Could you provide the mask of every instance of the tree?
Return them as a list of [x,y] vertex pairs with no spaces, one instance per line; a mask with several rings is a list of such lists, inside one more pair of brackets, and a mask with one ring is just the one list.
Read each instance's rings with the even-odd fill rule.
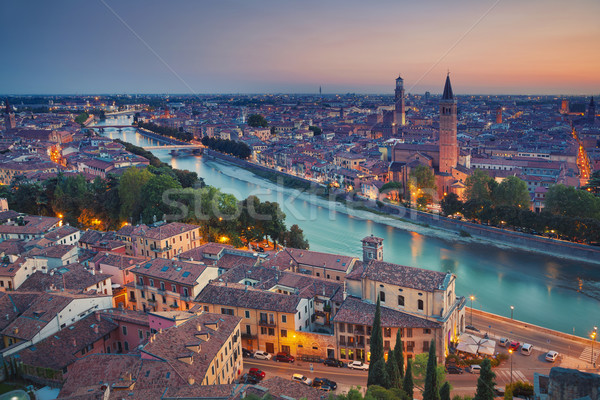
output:
[[400,375],[394,349],[388,352],[388,359],[386,363],[386,370],[389,380],[389,388],[400,388]]
[[250,114],[247,120],[247,124],[252,127],[268,127],[268,122],[263,115],[259,114]]
[[442,199],[441,204],[442,213],[447,216],[455,214],[462,211],[463,207],[463,202],[459,198],[457,194],[453,193],[449,193]]
[[495,180],[489,176],[485,170],[476,169],[473,174],[466,179],[465,184],[465,196],[467,200],[492,201],[492,193],[497,184]]
[[435,349],[435,341],[431,340],[428,357],[427,368],[425,378],[425,382],[423,394],[423,400],[439,400],[439,390],[437,374],[437,359]]
[[373,378],[373,384],[366,384],[369,386],[373,385],[377,385],[381,386],[385,388],[390,388],[390,379],[387,372],[386,367],[386,363],[383,357],[380,357],[374,364],[372,358],[370,365],[369,373]]
[[403,385],[402,386],[405,393],[412,399],[413,399],[414,393],[414,385],[412,377],[412,364],[411,359],[408,359],[407,362],[406,370],[403,381]]
[[317,136],[322,134],[322,129],[316,126],[309,126],[309,130],[311,130],[314,134],[314,136]]
[[309,245],[308,241],[304,238],[303,231],[296,223],[290,227],[289,231],[286,231],[283,235],[283,242],[284,246],[293,248],[302,249],[308,249]]
[[170,189],[181,189],[181,185],[176,179],[169,175],[153,175],[141,189],[141,199],[143,199],[143,207],[141,211],[143,220],[146,223],[150,223],[154,221],[163,219],[163,216],[167,214],[175,214],[179,211],[174,209],[163,201],[163,196],[164,192]]
[[525,208],[525,209],[529,208],[531,200],[527,185],[524,181],[515,176],[509,176],[503,180],[500,184],[496,186],[492,194],[494,206],[511,206]]
[[600,196],[600,170],[598,170],[593,173],[588,181],[588,182],[582,189],[595,194],[596,196]]
[[561,215],[571,217],[576,217],[600,219],[600,198],[591,193],[586,190],[580,190],[573,187],[568,187],[561,184],[550,186],[545,197],[545,210],[557,215]]
[[126,221],[133,217],[135,219],[141,211],[142,205],[142,200],[141,193],[144,186],[153,175],[146,169],[140,169],[133,167],[131,167],[124,172],[119,181],[118,188],[117,189],[121,204],[119,216],[122,220]]
[[371,355],[368,374],[368,386],[374,384],[380,384],[381,375],[376,377],[375,370],[375,365],[379,360],[383,360],[383,339],[381,325],[381,311],[380,300],[378,297],[370,341],[370,349]]
[[395,357],[398,367],[399,375],[400,379],[404,377],[404,363],[403,346],[401,334],[401,328],[398,328],[396,337],[396,341],[394,349]]
[[446,381],[442,386],[440,389],[439,394],[440,392],[440,400],[450,400],[450,384]]
[[415,188],[417,192],[416,201],[422,207],[429,203],[433,202],[436,188],[435,179],[432,169],[425,165],[421,164],[410,172],[411,184],[411,192]]
[[403,184],[400,182],[391,181],[384,184],[380,189],[380,193],[386,195],[390,200],[399,202],[402,200],[404,192],[403,189]]
[[494,400],[494,388],[496,384],[494,380],[495,376],[491,369],[491,364],[490,360],[486,358],[481,364],[481,368],[480,375],[477,381],[477,387],[475,395],[473,400]]

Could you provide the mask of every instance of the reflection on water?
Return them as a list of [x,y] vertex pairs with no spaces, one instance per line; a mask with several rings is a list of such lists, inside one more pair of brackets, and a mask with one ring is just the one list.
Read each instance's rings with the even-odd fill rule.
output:
[[[251,173],[231,165],[190,155],[173,158],[166,149],[152,152],[163,161],[174,163],[178,168],[196,171],[207,183],[241,199],[254,194],[264,201],[278,201],[286,215],[286,225],[298,224],[303,230],[312,250],[350,255],[362,258],[361,239],[372,234],[384,238],[384,259],[389,262],[446,272],[450,270],[457,274],[456,292],[460,296],[475,295],[474,307],[510,317],[510,305],[514,306],[514,318],[571,333],[575,326],[575,334],[582,336],[600,319],[600,267],[591,264],[560,259],[543,254],[497,247],[475,241],[459,241],[459,235],[440,232],[435,236],[409,231],[422,229],[416,226],[359,211],[351,211],[351,216],[344,212],[345,206],[339,204],[329,205],[325,200],[290,189],[282,188]],[[154,145],[152,141],[130,130],[126,139],[140,146]],[[126,129],[120,134],[107,128],[106,136],[124,137]]]

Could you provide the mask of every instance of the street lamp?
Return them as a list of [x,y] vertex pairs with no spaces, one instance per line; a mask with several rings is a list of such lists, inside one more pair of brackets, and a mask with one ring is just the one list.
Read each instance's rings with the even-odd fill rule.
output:
[[514,306],[511,305],[510,307],[511,311],[511,320],[513,320],[513,316]]
[[596,338],[597,330],[598,328],[595,326],[593,331],[590,336],[592,340],[592,347],[591,362],[595,368],[594,348],[594,343]]
[[474,295],[472,295],[470,296],[471,304],[471,321],[470,325],[473,326],[473,302],[475,298]]
[[510,355],[510,382],[512,388],[513,379],[512,360],[512,355],[513,351],[514,350],[510,349],[508,351]]

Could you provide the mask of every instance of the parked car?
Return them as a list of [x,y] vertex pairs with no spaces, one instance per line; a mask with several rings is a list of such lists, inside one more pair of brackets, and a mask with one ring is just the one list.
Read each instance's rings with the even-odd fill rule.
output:
[[514,351],[518,350],[520,346],[520,342],[516,341],[511,341],[509,345],[509,349]]
[[244,348],[242,348],[242,356],[245,358],[253,357],[253,353],[249,350]]
[[296,359],[292,356],[284,352],[279,352],[275,357],[275,361],[278,362],[284,362],[293,363],[295,360]]
[[446,372],[449,374],[461,374],[464,372],[463,369],[454,365],[450,365],[446,367]]
[[266,376],[265,372],[257,368],[250,368],[248,374],[252,375],[256,377],[260,380],[262,380]]
[[473,374],[479,374],[481,370],[481,366],[476,364],[472,364],[474,365],[469,366],[469,372]]
[[246,384],[257,384],[260,380],[256,376],[248,374],[243,374],[239,379],[239,383]]
[[533,345],[526,343],[524,343],[521,348],[521,353],[528,356],[532,354],[533,349]]
[[507,338],[501,338],[499,341],[499,345],[503,347],[507,347],[507,346],[510,342],[511,341]]
[[[313,381],[312,386],[317,388],[321,388],[321,389],[326,391],[335,390],[337,387],[337,383],[326,378],[315,378]],[[324,389],[327,388],[329,389]]]
[[293,374],[292,377],[292,381],[294,381],[302,383],[306,385],[311,386],[312,384],[312,380],[309,378],[301,374]]
[[271,354],[268,353],[264,351],[258,350],[254,353],[254,358],[259,359],[265,360],[269,360],[272,358]]
[[326,358],[324,361],[324,365],[336,367],[343,367],[344,365],[345,364],[341,361],[334,358]]
[[559,355],[559,353],[555,351],[549,351],[546,355],[545,357],[546,361],[551,362],[555,362]]
[[471,325],[468,325],[464,328],[466,329],[478,332],[479,332],[481,331],[477,328]]
[[348,368],[361,370],[365,370],[365,371],[369,369],[369,365],[367,364],[365,364],[360,361],[353,361],[348,363]]

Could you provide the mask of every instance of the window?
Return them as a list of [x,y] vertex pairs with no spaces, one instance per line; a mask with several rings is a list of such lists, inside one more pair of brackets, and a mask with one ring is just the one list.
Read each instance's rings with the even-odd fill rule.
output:
[[154,283],[153,279],[149,279],[149,285],[152,287],[154,287]]
[[419,310],[423,311],[422,310],[424,309],[424,305],[423,300],[418,300],[418,305],[417,303],[418,309]]
[[123,335],[127,335],[127,327],[123,325],[122,328]]
[[282,315],[281,318],[281,322],[283,323],[287,323],[287,317],[286,315]]
[[405,300],[403,295],[398,295],[398,306],[404,307],[405,303]]
[[268,335],[271,336],[275,336],[274,328],[268,328]]
[[423,328],[423,333],[426,334],[431,334],[431,329],[425,328],[424,330]]
[[384,348],[385,350],[389,350],[390,348],[390,341],[386,341],[388,340],[384,341]]
[[412,328],[406,328],[406,337],[410,338],[410,337],[414,336],[412,334]]
[[184,297],[188,297],[189,296],[188,289],[189,288],[183,288],[183,295]]
[[143,334],[142,330],[138,329],[138,333],[139,339],[143,339]]
[[144,285],[144,282],[143,277],[139,277],[139,285]]
[[221,308],[221,314],[230,315],[234,315],[234,311],[233,309],[225,308]]
[[266,335],[267,333],[267,328],[265,327],[261,327],[261,333],[262,335]]
[[388,337],[387,338],[391,337],[391,328],[388,327],[383,329],[384,337]]
[[127,341],[124,341],[124,347],[125,351],[129,351],[129,345]]
[[287,338],[287,330],[282,329],[281,332],[281,337],[283,337]]
[[380,300],[381,302],[385,302],[385,293],[384,291],[380,291],[380,296],[379,294]]
[[205,305],[204,307],[203,305],[203,308],[205,312],[209,312],[209,307]]
[[165,286],[164,282],[160,282],[160,290],[164,291],[165,290]]
[[340,323],[339,326],[339,331],[342,333],[346,332],[345,331],[345,325],[344,323]]
[[423,341],[423,352],[428,352],[429,350],[430,342],[428,341]]
[[172,284],[172,292],[175,292],[176,294],[177,290],[176,285],[174,284]]
[[247,309],[245,312],[245,318],[250,318],[250,313]]
[[251,327],[250,325],[246,325],[246,333],[247,335],[251,335]]

